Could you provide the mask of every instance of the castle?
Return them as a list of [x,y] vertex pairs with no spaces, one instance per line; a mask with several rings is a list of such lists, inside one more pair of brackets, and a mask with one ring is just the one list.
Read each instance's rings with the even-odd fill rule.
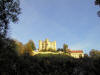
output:
[[39,40],[39,51],[44,50],[49,51],[47,50],[51,49],[55,51],[56,51],[56,41],[50,42],[47,38],[45,41]]
[[[56,41],[50,42],[47,38],[45,41],[39,40],[39,50],[38,48],[39,52],[46,51],[56,51]],[[70,50],[69,48],[68,54],[73,57],[76,58],[84,57],[84,55],[83,50]]]

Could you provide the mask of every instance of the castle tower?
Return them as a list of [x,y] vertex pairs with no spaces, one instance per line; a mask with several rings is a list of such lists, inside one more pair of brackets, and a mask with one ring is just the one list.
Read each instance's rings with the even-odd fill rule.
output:
[[42,49],[42,42],[43,41],[39,40],[39,51],[43,50]]
[[39,51],[44,50],[48,51],[50,49],[54,50],[55,52],[56,48],[56,41],[52,42],[51,42],[47,39],[44,41],[39,40]]
[[54,41],[54,50],[56,50],[56,41]]

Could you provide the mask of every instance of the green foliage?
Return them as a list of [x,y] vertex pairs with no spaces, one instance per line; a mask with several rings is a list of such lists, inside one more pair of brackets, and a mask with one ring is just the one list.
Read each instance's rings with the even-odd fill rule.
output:
[[61,51],[63,52],[63,49],[62,48],[58,48],[57,50],[58,52]]
[[33,50],[37,50],[36,49],[35,43],[31,40],[29,40],[29,42]]
[[39,52],[55,52],[57,51],[51,48],[47,49],[49,50],[44,49]]
[[25,55],[29,54],[33,55],[32,52],[33,50],[37,50],[36,49],[34,42],[32,40],[28,40],[30,41],[24,45],[20,42],[16,40],[15,39],[16,46],[16,50],[19,56],[20,55],[27,54]]
[[98,50],[92,49],[89,54],[90,54],[90,57],[95,58],[96,58],[100,57],[100,51]]
[[18,63],[16,68],[18,69],[16,71],[18,75],[23,75],[21,74],[28,75],[33,75],[31,74],[38,75],[99,75],[100,64],[98,63],[100,63],[100,59],[96,59],[94,60],[90,58],[85,58],[75,59],[71,57],[64,55],[54,55],[50,54],[50,55],[39,54],[35,56],[24,56],[20,57],[20,60],[16,63]]
[[14,41],[11,39],[7,38],[7,33],[9,26],[10,22],[13,22],[14,23],[18,21],[18,16],[20,13],[19,0],[0,0],[0,75],[14,75],[16,72],[16,63],[19,58],[17,53],[16,50],[16,46],[15,41]]
[[[6,74],[4,75],[10,74],[14,74],[16,68],[15,64],[16,66],[16,62],[18,58],[18,57],[17,53],[15,49],[16,49],[16,46],[14,41],[8,38],[2,39],[0,37],[0,74],[2,75]],[[2,45],[2,46],[1,47],[1,45]]]
[[63,50],[64,52],[68,52],[68,45],[66,44],[63,45]]
[[68,49],[68,45],[66,44],[64,44],[63,47],[64,50]]
[[89,57],[88,54],[84,54],[84,58],[88,58]]
[[32,55],[32,52],[33,50],[31,45],[29,41],[28,43],[25,44],[25,53],[30,53],[28,54]]
[[50,48],[47,50],[51,52],[56,52],[54,49]]
[[48,53],[44,54],[38,54],[34,56],[42,58],[40,57],[51,57],[52,58],[53,57],[58,58],[58,57],[62,58],[66,58],[70,56],[67,56],[67,55],[63,53],[64,54],[55,54],[51,53]]
[[38,54],[34,56],[30,56],[29,54],[27,55],[17,56],[16,52],[14,51],[15,47],[15,46],[14,42],[11,42],[9,46],[8,48],[7,46],[7,48],[12,51],[10,53],[8,52],[4,53],[4,55],[2,54],[0,54],[0,71],[1,75],[10,75],[8,74],[13,75],[16,73],[18,74],[16,75],[34,75],[32,74],[37,75],[81,75],[79,74],[86,75],[99,75],[100,63],[100,58],[93,59],[88,57],[86,58],[75,59],[66,55],[67,54]]
[[16,46],[16,50],[18,54],[19,55],[20,55],[24,54],[25,50],[25,49],[24,45],[20,42],[16,40],[15,39]]
[[39,52],[46,52],[48,50],[45,49],[43,49]]

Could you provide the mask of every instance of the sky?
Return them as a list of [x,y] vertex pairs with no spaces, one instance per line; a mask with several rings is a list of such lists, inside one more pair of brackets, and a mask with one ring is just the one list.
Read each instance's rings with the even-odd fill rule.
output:
[[37,48],[38,48],[39,40],[44,40],[47,38],[51,41],[55,41],[56,39],[57,44],[57,48],[62,48],[64,43],[68,44],[69,48],[73,50],[83,50],[87,53],[88,52],[92,49],[100,49],[100,17],[97,16],[97,10],[98,12],[100,8],[99,7],[94,5],[94,0],[19,0],[21,1],[20,5],[21,9],[21,13],[19,16],[19,22],[15,24],[10,25],[10,37],[14,39],[16,39],[24,44],[28,42],[29,40],[33,40],[34,41]]

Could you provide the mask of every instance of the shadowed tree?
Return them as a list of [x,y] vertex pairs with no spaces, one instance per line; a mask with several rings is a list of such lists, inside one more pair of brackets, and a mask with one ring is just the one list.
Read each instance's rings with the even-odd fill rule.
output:
[[100,51],[98,50],[92,49],[89,54],[91,55],[89,56],[95,58],[100,57]]
[[0,0],[0,51],[3,51],[1,52],[0,53],[1,55],[4,50],[8,50],[9,48],[6,47],[11,47],[10,44],[11,46],[11,42],[8,41],[12,40],[6,37],[8,29],[10,22],[13,22],[14,23],[18,21],[18,16],[20,13],[20,6],[19,8],[20,5],[19,0]]
[[14,23],[18,21],[18,16],[20,13],[20,6],[19,8],[20,5],[19,0],[0,0],[0,36],[4,37],[8,34],[7,33],[9,26],[10,22],[13,22]]
[[100,5],[100,0],[95,0],[95,5]]
[[0,52],[1,50],[0,55],[5,52],[3,51],[6,50],[11,49],[7,47],[12,47],[10,46],[11,44],[10,40],[13,41],[10,39],[6,37],[8,29],[10,22],[13,22],[14,23],[18,21],[18,16],[20,13],[20,6],[19,8],[20,5],[19,0],[0,0]]
[[84,56],[84,58],[88,58],[89,57],[88,54],[85,53]]
[[15,52],[16,47],[15,42],[12,40],[8,38],[7,37],[7,36],[9,25],[11,22],[14,23],[18,21],[18,16],[20,13],[20,6],[19,8],[20,5],[19,0],[0,0],[0,75],[6,75],[10,73],[10,75],[13,75],[15,72],[16,66],[16,62],[18,57],[16,51]]
[[[95,5],[99,5],[100,7],[100,0],[95,0]],[[100,18],[100,11],[97,12],[97,13]]]
[[62,51],[63,53],[63,48],[58,48],[57,51]]
[[15,39],[16,46],[16,50],[18,54],[19,55],[23,55],[25,51],[25,49],[24,45],[20,42],[16,40]]

